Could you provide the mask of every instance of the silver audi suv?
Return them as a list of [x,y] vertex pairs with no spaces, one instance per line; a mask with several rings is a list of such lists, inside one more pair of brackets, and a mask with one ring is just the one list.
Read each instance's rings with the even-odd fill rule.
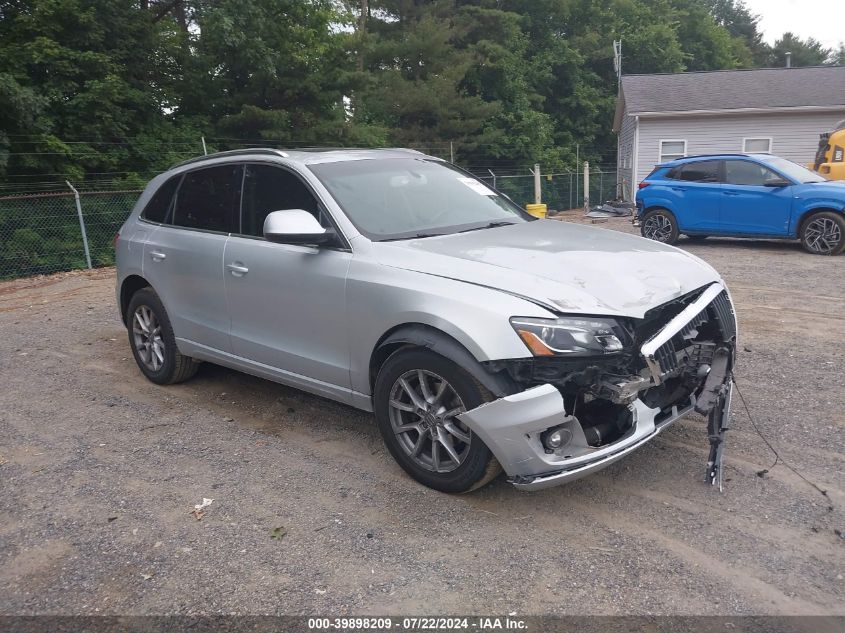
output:
[[118,304],[140,372],[155,383],[170,384],[191,378],[202,361],[223,365],[373,412],[387,447],[401,467],[422,484],[450,493],[478,489],[504,469],[510,482],[523,489],[537,489],[581,477],[625,456],[692,411],[705,415],[710,448],[707,476],[712,484],[721,481],[721,454],[729,413],[737,325],[724,280],[707,264],[680,249],[621,233],[529,216],[503,194],[447,162],[409,150],[295,150],[253,149],[219,153],[180,163],[151,181],[121,229],[116,244]]

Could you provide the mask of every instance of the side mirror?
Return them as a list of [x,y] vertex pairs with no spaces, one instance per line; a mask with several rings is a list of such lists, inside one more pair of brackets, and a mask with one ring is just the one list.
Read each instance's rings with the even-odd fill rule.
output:
[[310,212],[300,209],[273,211],[266,216],[263,227],[263,236],[269,241],[278,243],[312,245],[322,245],[336,240],[334,231],[323,228],[317,220]]
[[767,180],[763,185],[767,187],[778,188],[790,186],[793,184],[789,181],[784,179],[773,179],[771,180]]

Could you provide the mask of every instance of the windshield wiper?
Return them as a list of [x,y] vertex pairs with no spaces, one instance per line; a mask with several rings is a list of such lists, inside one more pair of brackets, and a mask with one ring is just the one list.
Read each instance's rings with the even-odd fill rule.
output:
[[508,221],[493,221],[481,226],[473,227],[459,231],[460,233],[486,229],[494,228],[516,224],[516,222]]
[[409,236],[397,237],[382,239],[377,241],[383,242],[387,242],[409,240],[413,239],[424,238],[447,235],[449,233],[430,233],[422,232]]

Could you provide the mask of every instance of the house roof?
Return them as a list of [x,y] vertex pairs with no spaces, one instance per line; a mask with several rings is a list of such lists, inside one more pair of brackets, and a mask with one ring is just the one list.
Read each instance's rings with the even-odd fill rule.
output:
[[757,109],[845,107],[845,66],[821,66],[815,67],[771,68],[764,69],[633,75],[623,76],[617,110],[617,119],[623,111],[630,115]]

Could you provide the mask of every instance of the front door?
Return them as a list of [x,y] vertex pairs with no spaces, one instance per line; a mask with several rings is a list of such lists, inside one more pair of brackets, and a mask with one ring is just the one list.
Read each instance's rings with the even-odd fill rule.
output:
[[766,182],[771,183],[784,180],[781,176],[760,164],[749,160],[739,159],[725,160],[725,183],[722,189],[722,202],[720,215],[722,232],[733,234],[779,236],[788,235],[793,193],[793,186],[766,186]]
[[329,219],[316,198],[300,178],[291,171],[271,165],[255,164],[246,166],[240,232],[229,237],[223,258],[226,294],[231,318],[231,341],[235,355],[281,371],[293,382],[315,391],[336,392],[332,387],[350,389],[349,362],[345,300],[346,277],[351,257],[349,250],[274,243],[264,240],[262,231],[264,219],[269,212],[288,209],[303,209],[312,213],[327,227],[331,226]]

